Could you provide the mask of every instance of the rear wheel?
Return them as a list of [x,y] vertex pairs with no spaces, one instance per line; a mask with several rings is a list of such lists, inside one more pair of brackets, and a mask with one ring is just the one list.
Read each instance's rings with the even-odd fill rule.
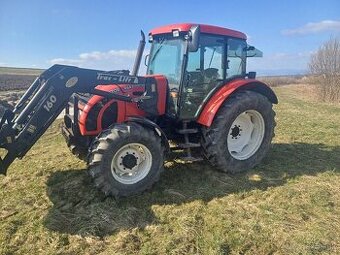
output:
[[89,173],[93,178],[96,186],[107,195],[111,195],[117,197],[124,197],[138,194],[147,189],[151,188],[154,183],[159,180],[160,174],[163,169],[163,150],[160,137],[151,130],[134,123],[118,124],[111,129],[103,131],[94,141],[89,154],[88,163]]
[[275,114],[272,108],[271,102],[264,96],[255,92],[249,91],[243,91],[235,94],[229,99],[223,103],[216,115],[212,125],[208,128],[203,128],[203,134],[202,143],[205,155],[212,165],[225,172],[235,173],[244,171],[257,165],[265,156],[269,150],[274,133],[275,122],[274,118]]

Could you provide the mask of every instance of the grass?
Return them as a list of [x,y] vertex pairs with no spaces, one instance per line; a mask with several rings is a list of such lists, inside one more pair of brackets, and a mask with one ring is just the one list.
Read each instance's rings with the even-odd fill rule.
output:
[[268,76],[258,77],[259,80],[263,82],[272,87],[280,86],[285,85],[296,84],[300,83],[304,83],[309,80],[308,76],[298,75],[291,75],[287,76]]
[[275,88],[281,103],[275,107],[278,123],[273,148],[262,164],[247,173],[232,176],[217,172],[206,163],[186,164],[174,161],[166,162],[166,170],[161,179],[151,191],[136,197],[116,201],[111,198],[105,198],[96,190],[86,172],[86,165],[72,156],[69,152],[58,129],[58,121],[53,125],[22,161],[17,160],[10,168],[8,176],[0,178],[0,254],[224,254],[340,254],[340,248],[340,106],[318,103],[308,97],[308,87],[290,85]]

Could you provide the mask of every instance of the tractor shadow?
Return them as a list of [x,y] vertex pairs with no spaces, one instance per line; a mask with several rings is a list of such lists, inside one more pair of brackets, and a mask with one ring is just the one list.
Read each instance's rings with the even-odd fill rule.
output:
[[256,189],[260,190],[283,185],[289,180],[299,176],[308,175],[315,175],[327,171],[340,172],[340,147],[332,147],[318,144],[293,143],[295,144],[275,144],[270,153],[260,165],[249,172],[235,175],[229,175],[215,171],[209,164],[203,162],[188,164],[171,161],[166,163],[166,169],[160,181],[154,186],[152,190],[135,197],[125,198],[118,201],[110,197],[106,198],[96,189],[86,171],[82,170],[75,170],[57,171],[50,175],[47,182],[47,193],[53,205],[43,222],[48,229],[62,233],[75,234],[84,236],[91,235],[102,237],[112,234],[122,229],[143,228],[152,224],[158,224],[158,220],[153,211],[153,206],[162,205],[176,205],[197,200],[207,203],[213,199]]

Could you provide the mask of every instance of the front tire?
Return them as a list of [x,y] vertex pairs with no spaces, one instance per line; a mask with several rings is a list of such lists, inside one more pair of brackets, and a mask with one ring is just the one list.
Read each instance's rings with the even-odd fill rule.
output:
[[93,177],[95,185],[107,196],[124,197],[135,195],[141,193],[145,190],[151,188],[154,183],[159,180],[160,175],[163,169],[164,151],[160,137],[151,130],[135,123],[128,123],[126,124],[115,124],[112,129],[103,131],[94,141],[91,147],[88,159],[88,167],[90,175]]
[[229,99],[224,102],[217,113],[211,126],[207,128],[203,128],[202,143],[204,153],[209,162],[219,170],[224,172],[233,173],[243,172],[259,164],[265,156],[269,150],[274,133],[275,122],[274,118],[275,114],[272,108],[271,102],[264,96],[258,93],[251,91],[242,91],[236,93]]

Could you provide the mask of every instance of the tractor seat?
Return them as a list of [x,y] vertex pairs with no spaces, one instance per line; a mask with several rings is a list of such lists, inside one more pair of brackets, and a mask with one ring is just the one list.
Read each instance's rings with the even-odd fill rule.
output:
[[212,80],[217,80],[220,76],[218,72],[218,69],[216,68],[208,68],[206,69],[205,69],[203,74],[204,76],[205,82],[207,82],[207,79],[209,83]]

